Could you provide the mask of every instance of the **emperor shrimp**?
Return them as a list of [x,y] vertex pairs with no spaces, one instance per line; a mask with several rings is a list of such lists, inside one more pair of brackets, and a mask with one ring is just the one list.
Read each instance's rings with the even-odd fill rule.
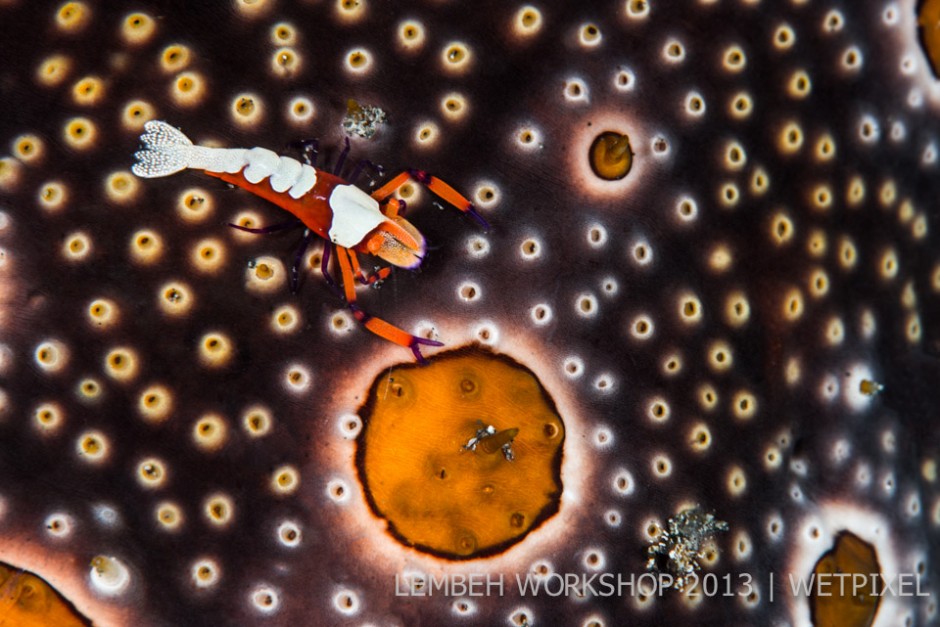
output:
[[292,285],[296,287],[299,260],[303,251],[315,235],[330,241],[322,255],[321,271],[328,284],[335,288],[336,284],[328,269],[332,250],[336,257],[344,296],[355,318],[369,331],[391,342],[409,348],[419,362],[424,362],[420,346],[443,346],[441,342],[415,336],[363,310],[357,303],[355,280],[370,286],[388,276],[392,268],[384,267],[367,276],[362,270],[356,253],[374,255],[394,266],[410,269],[420,267],[427,245],[422,234],[400,214],[405,204],[391,195],[407,181],[416,180],[456,209],[471,216],[487,230],[488,225],[469,200],[444,181],[424,171],[413,169],[404,170],[370,194],[340,177],[338,172],[331,173],[264,148],[217,148],[196,145],[178,129],[162,121],[150,121],[145,124],[141,140],[145,148],[135,154],[134,174],[143,178],[165,177],[187,169],[197,169],[244,189],[290,212],[296,219],[288,223],[261,228],[231,225],[245,231],[262,234],[301,224],[307,229],[292,270]]

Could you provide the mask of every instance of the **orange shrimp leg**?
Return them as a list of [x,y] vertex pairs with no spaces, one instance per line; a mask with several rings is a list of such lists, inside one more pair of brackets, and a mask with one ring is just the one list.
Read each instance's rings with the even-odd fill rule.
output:
[[449,204],[474,218],[485,230],[489,230],[489,225],[486,221],[475,209],[473,203],[444,181],[422,170],[410,169],[397,175],[370,195],[381,203],[403,184],[410,179],[417,181],[426,187],[436,195]]
[[357,255],[352,251],[348,251],[350,257],[353,273],[358,281],[365,285],[373,285],[378,282],[385,279],[391,272],[391,268],[384,267],[376,271],[372,274],[368,276],[361,270]]
[[381,207],[381,212],[388,217],[394,219],[404,213],[406,206],[405,200],[390,198]]
[[374,334],[393,343],[409,348],[420,363],[427,363],[420,351],[420,345],[435,346],[443,346],[441,342],[417,337],[379,318],[369,315],[357,305],[355,290],[353,265],[354,253],[343,247],[337,246],[335,248],[340,268],[343,287],[348,305],[354,316],[365,328]]

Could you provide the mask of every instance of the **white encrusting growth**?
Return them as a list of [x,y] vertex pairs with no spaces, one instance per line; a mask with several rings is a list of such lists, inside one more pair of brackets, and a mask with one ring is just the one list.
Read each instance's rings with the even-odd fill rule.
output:
[[269,177],[273,190],[280,193],[287,192],[293,199],[298,199],[314,187],[317,179],[316,169],[289,157],[279,156],[272,151],[262,148],[215,148],[195,145],[185,134],[163,121],[149,121],[144,125],[145,131],[140,139],[146,148],[134,154],[137,161],[132,167],[133,174],[143,178],[152,178],[168,176],[188,168],[204,170],[210,172],[234,174],[244,170],[243,175],[248,182],[256,184]]

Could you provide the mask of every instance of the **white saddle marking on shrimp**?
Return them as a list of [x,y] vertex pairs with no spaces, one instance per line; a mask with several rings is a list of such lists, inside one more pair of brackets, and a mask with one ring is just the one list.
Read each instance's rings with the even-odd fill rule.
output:
[[329,198],[329,204],[333,214],[329,235],[332,242],[346,248],[351,248],[362,242],[369,233],[388,219],[380,210],[379,203],[365,192],[352,185],[338,185],[333,190]]

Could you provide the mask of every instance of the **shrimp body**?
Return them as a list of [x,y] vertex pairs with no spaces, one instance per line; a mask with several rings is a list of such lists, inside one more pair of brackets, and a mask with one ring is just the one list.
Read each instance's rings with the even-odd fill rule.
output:
[[[244,189],[292,213],[311,233],[329,241],[335,250],[346,300],[355,317],[370,331],[390,341],[410,348],[419,361],[424,361],[419,349],[421,345],[440,346],[440,342],[417,337],[363,311],[356,303],[354,279],[371,285],[389,274],[386,267],[367,278],[361,270],[356,253],[373,254],[395,266],[412,269],[421,265],[426,249],[425,239],[417,229],[398,213],[403,203],[390,196],[406,181],[414,178],[451,205],[468,214],[488,229],[485,220],[474,210],[472,203],[443,181],[422,171],[410,170],[401,173],[370,195],[338,176],[264,148],[219,148],[196,145],[178,129],[162,121],[149,121],[141,138],[144,148],[135,154],[137,161],[131,168],[141,178],[157,178],[171,175],[186,169],[196,169]],[[329,283],[334,284],[327,267],[329,255],[326,248],[322,270]],[[254,232],[269,232],[264,229],[245,229]]]

